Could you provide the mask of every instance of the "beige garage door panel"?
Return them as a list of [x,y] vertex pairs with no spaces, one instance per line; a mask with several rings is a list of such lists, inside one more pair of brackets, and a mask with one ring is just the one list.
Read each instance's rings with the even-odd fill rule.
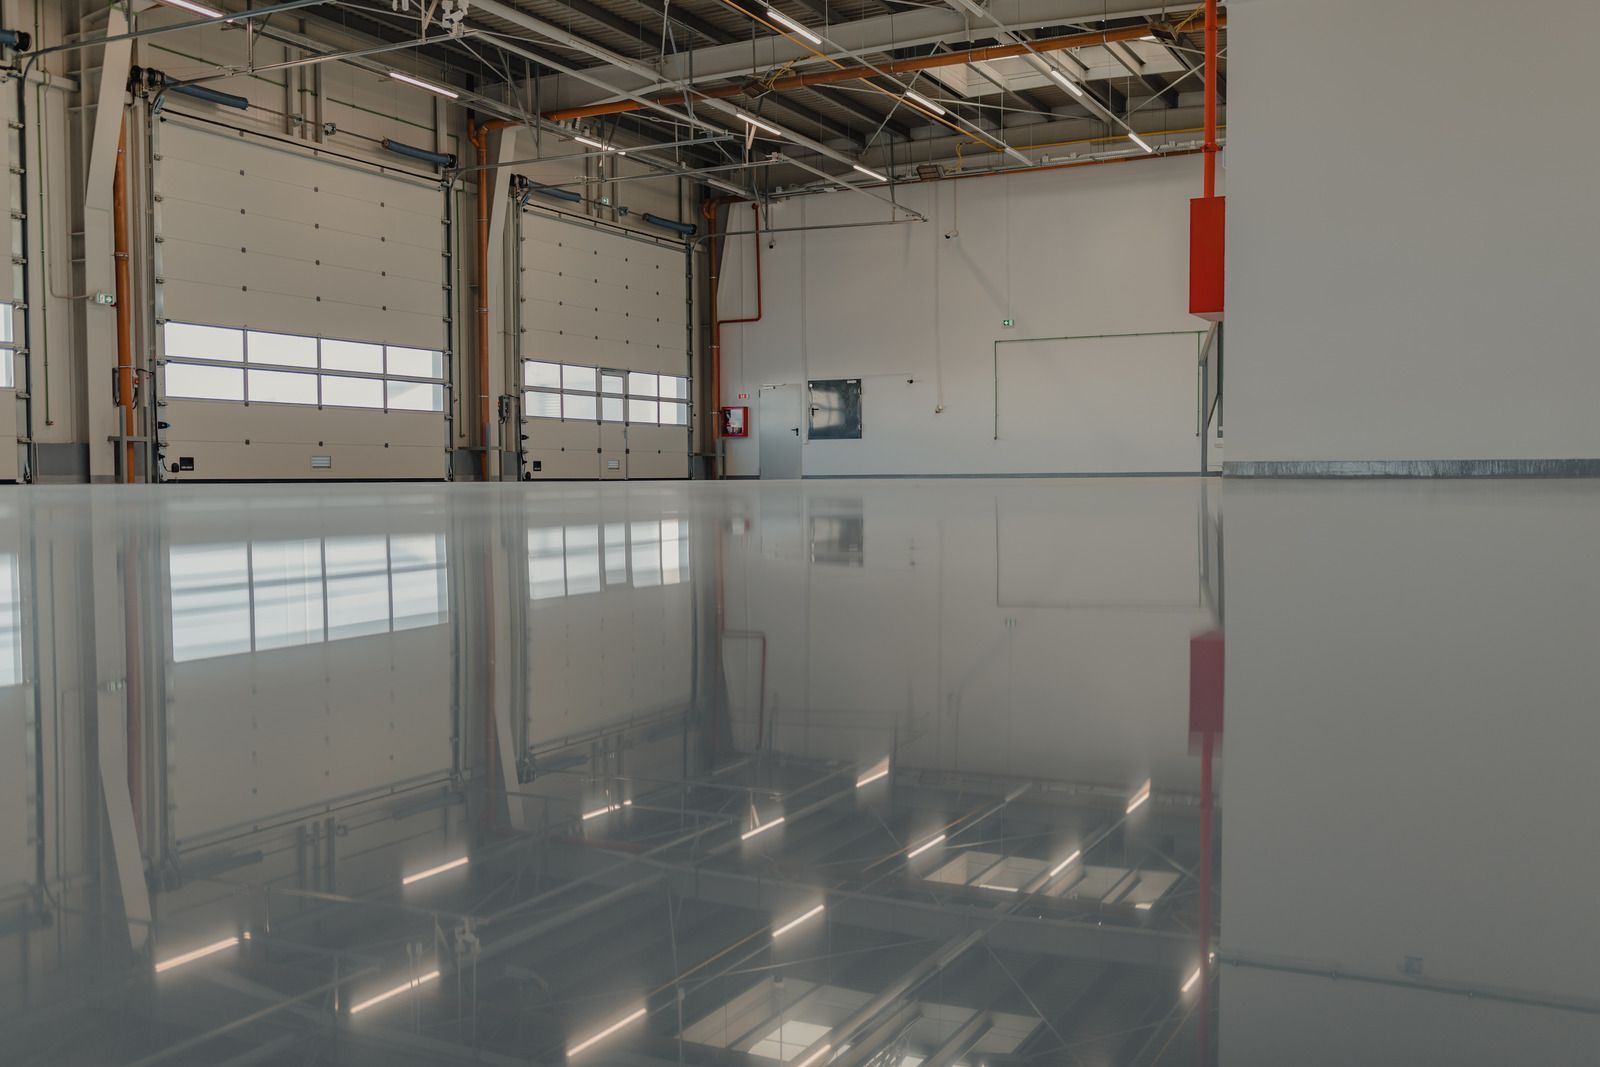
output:
[[[600,473],[600,455],[594,450],[567,450],[549,447],[530,447],[525,450],[529,466],[528,473],[531,480],[596,479]],[[533,469],[534,462],[539,464],[539,469]],[[536,443],[530,438],[530,445]]]
[[[170,424],[164,451],[169,463],[187,456],[195,461],[194,471],[167,475],[168,479],[229,480],[280,479],[440,479],[447,473],[442,416],[436,413],[326,408],[197,400],[169,400],[166,410]],[[312,469],[312,456],[328,456],[332,468]]]
[[300,334],[355,340],[364,340],[385,335],[397,338],[396,343],[439,350],[445,340],[441,314],[360,306],[300,295],[256,290],[245,292],[234,286],[181,282],[168,287],[165,317],[170,320],[277,330],[291,330]]
[[236,208],[186,201],[175,201],[178,210],[163,214],[163,243],[182,247],[185,243],[249,254],[279,257],[309,266],[332,265],[370,272],[377,277],[401,277],[431,283],[436,290],[440,283],[440,247],[420,248],[414,239],[427,234],[442,238],[442,233],[422,227],[406,241],[380,239],[381,235],[370,232],[319,228],[304,218],[279,218],[259,212],[241,215]]
[[160,126],[156,183],[159,196],[163,318],[212,324],[284,330],[437,349],[444,346],[444,229],[442,193],[434,184],[229,131],[165,120]]

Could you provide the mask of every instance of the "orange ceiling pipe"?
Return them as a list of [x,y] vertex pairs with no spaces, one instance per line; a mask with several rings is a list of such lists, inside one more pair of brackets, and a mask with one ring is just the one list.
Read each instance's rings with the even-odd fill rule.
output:
[[[843,67],[777,79],[767,87],[775,91],[786,91],[810,86],[866,79],[880,73],[891,74],[912,72],[990,60],[1011,58],[1026,54],[1030,45],[997,45],[894,61],[871,68],[863,66]],[[1031,42],[1031,50],[1039,53],[1136,40],[1151,33],[1146,25],[1113,30],[1062,36]],[[543,117],[552,122],[640,110],[645,106],[633,99],[545,112]],[[727,98],[745,94],[746,82],[695,90],[693,97]],[[656,98],[656,102],[665,105],[679,105],[691,98],[683,94],[674,94]],[[1219,16],[1214,25],[1226,26],[1226,16]]]

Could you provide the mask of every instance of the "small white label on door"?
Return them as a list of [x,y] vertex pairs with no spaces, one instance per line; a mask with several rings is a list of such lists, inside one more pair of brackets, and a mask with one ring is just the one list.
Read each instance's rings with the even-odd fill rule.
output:
[[310,464],[312,470],[322,470],[331,469],[333,465],[331,455],[313,455]]
[[607,462],[607,470],[620,470],[620,461],[616,459],[609,459]]

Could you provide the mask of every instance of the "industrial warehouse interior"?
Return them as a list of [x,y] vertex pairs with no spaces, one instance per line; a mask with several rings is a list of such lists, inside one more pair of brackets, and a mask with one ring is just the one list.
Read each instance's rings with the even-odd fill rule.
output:
[[1600,7],[1591,0],[539,0],[0,0],[0,107],[11,270],[0,270],[0,1063],[22,1067],[1161,1067],[1600,1064],[1600,866],[1584,792],[1600,742],[1600,351],[1592,313],[1600,245],[1585,108]]

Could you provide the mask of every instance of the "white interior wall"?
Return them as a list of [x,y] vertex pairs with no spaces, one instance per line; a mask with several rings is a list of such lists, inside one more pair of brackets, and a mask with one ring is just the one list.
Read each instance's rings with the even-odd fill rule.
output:
[[1600,1039],[1595,1017],[1319,977],[1335,972],[1396,980],[1405,957],[1421,957],[1425,978],[1551,997],[1587,998],[1600,982],[1600,963],[1585,932],[1600,923],[1600,905],[1592,894],[1565,890],[1600,877],[1589,806],[1573,802],[1573,786],[1589,780],[1600,727],[1590,709],[1600,680],[1594,611],[1600,580],[1590,562],[1600,520],[1595,494],[1580,482],[1539,481],[1511,483],[1224,484],[1223,507],[1227,532],[1227,769],[1221,864],[1224,911],[1220,952],[1313,966],[1316,978],[1225,967],[1221,981],[1222,1063],[1267,1064],[1582,1062]]
[[[1205,326],[1187,314],[1188,202],[1201,183],[1197,158],[1177,158],[903,187],[896,195],[929,217],[928,223],[769,234],[762,243],[765,298],[761,323],[723,328],[723,404],[749,405],[756,420],[760,386],[829,378],[863,379],[863,439],[805,442],[805,475],[1197,471],[1195,335]],[[996,435],[996,341],[1008,363],[1018,340],[1069,337],[1028,355],[1045,374],[1044,402]],[[771,211],[770,228],[837,226],[888,219],[889,208],[855,193],[835,193],[779,203]],[[722,272],[720,316],[731,319],[757,313],[752,237],[729,239]],[[730,475],[759,473],[758,426],[749,439],[726,442]],[[734,209],[727,229],[749,230],[750,212]],[[1188,336],[1102,339],[1098,336],[1170,332]]]
[[1600,378],[1593,342],[1593,277],[1599,225],[1590,177],[1600,166],[1600,143],[1584,135],[1590,64],[1589,44],[1600,31],[1600,7],[1587,0],[1541,0],[1515,6],[1516,33],[1503,31],[1504,7],[1481,0],[1354,0],[1332,5],[1312,0],[1234,0],[1229,6],[1228,461],[1600,458],[1600,421],[1592,416]]
[[[1203,483],[1144,480],[951,484],[942,494],[908,484],[903,493],[881,484],[866,498],[849,482],[774,483],[762,487],[758,517],[733,522],[723,548],[727,589],[722,656],[739,745],[754,746],[759,728],[764,743],[780,753],[871,764],[897,744],[902,767],[936,770],[959,768],[968,773],[1052,777],[1130,788],[1152,776],[1158,788],[1192,789],[1199,773],[1188,747],[1189,638],[1213,623],[1200,587],[1200,521],[1216,504]],[[1080,562],[1063,559],[1062,544],[1073,544]],[[762,638],[766,648],[766,685],[760,685]]]

